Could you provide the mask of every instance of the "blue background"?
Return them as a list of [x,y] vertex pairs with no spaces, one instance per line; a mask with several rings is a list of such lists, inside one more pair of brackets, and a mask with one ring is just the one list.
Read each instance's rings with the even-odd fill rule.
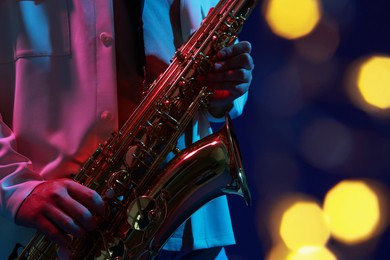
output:
[[[322,87],[312,95],[300,96],[287,88],[284,93],[273,93],[274,87],[269,85],[269,76],[290,62],[296,55],[296,49],[293,42],[277,36],[271,32],[261,12],[262,1],[259,2],[243,29],[239,39],[251,41],[253,48],[252,54],[255,64],[249,98],[244,114],[233,121],[240,145],[253,200],[252,207],[246,207],[243,199],[237,196],[228,196],[229,200],[237,244],[226,249],[230,259],[264,259],[272,244],[266,222],[270,207],[270,197],[289,192],[300,192],[322,201],[327,191],[343,179],[363,178],[378,181],[388,187],[390,182],[389,178],[390,166],[390,117],[374,117],[353,104],[345,91],[345,73],[351,63],[362,57],[379,53],[390,55],[390,38],[389,34],[390,16],[390,1],[342,0],[322,0],[323,15],[339,24],[340,41],[332,59],[331,65],[322,63],[305,64],[310,73],[302,75],[298,83],[303,81],[312,74],[316,75],[313,85]],[[335,120],[355,132],[364,133],[367,137],[366,141],[353,146],[361,151],[357,158],[350,160],[344,168],[330,171],[313,166],[301,153],[299,148],[305,128],[312,120],[323,118]],[[388,227],[377,240],[348,247],[330,238],[327,246],[342,259],[390,259],[390,231]],[[288,164],[283,168],[283,161],[269,161],[267,156],[270,152],[282,153],[292,160],[296,168],[293,174],[289,174]],[[322,73],[325,67],[332,74]],[[290,81],[289,77],[281,80]]]

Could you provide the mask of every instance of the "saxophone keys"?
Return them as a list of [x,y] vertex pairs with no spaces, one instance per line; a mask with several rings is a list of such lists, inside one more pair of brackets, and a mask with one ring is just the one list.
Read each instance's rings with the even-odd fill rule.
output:
[[108,180],[108,188],[105,193],[105,197],[108,198],[112,199],[112,198],[120,196],[126,193],[127,191],[131,189],[132,183],[131,176],[129,172],[123,169],[113,173]]
[[178,147],[175,147],[172,151],[174,155],[178,155],[181,151]]
[[129,224],[134,230],[138,230],[142,231],[146,230],[149,225],[156,222],[160,219],[161,213],[157,207],[157,203],[153,198],[146,196],[141,196],[134,199],[130,204],[127,210],[127,220]]

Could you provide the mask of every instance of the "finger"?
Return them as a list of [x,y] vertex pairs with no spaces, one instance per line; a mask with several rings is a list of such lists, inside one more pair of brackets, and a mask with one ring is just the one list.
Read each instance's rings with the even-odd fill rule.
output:
[[207,85],[208,88],[213,91],[218,90],[222,90],[226,91],[231,92],[235,91],[236,87],[241,84],[238,82],[208,82]]
[[220,106],[225,106],[232,103],[235,98],[232,92],[231,92],[224,90],[215,90],[214,92],[213,90],[213,95],[210,96],[210,105],[211,107]]
[[91,211],[83,205],[69,196],[64,196],[64,198],[59,201],[58,202],[58,206],[65,212],[70,216],[85,229],[89,231],[90,231],[94,230],[97,226],[98,222],[96,217],[92,215]]
[[[231,70],[219,72],[211,73],[206,77],[207,86],[214,86],[218,87],[218,84],[219,86],[223,86],[226,84],[219,84],[221,83],[227,83],[232,82],[236,84],[249,83],[252,79],[252,75],[251,71],[244,69],[234,69],[236,70]],[[214,84],[217,83],[217,85]]]
[[63,232],[52,222],[48,219],[45,219],[41,221],[42,227],[40,230],[48,239],[52,241],[58,245],[62,247],[66,247],[71,243],[71,239],[68,235]]
[[80,237],[84,236],[86,232],[85,231],[76,221],[60,209],[56,208],[53,207],[53,208],[45,212],[45,216],[55,225],[62,231],[67,234],[74,235],[72,236]]
[[247,92],[249,88],[249,84],[239,84],[231,82],[230,83],[224,82],[226,83],[220,84],[224,86],[216,85],[213,89],[213,95],[210,96],[210,103],[212,103],[212,105],[224,105],[228,104],[232,102],[236,99],[241,96],[246,92]]
[[243,53],[236,56],[234,56],[229,59],[215,62],[214,67],[214,71],[220,71],[232,69],[246,69],[250,71],[254,70],[254,64],[252,56],[248,53]]
[[78,183],[71,181],[68,184],[68,192],[71,197],[82,204],[83,205],[89,210],[90,210],[92,214],[98,217],[103,217],[105,213],[105,205],[103,200],[99,194],[95,191]]
[[220,60],[224,60],[230,57],[232,57],[243,53],[247,53],[249,54],[251,52],[252,48],[251,44],[247,41],[243,41],[239,42],[230,46],[222,48],[218,53],[217,55],[217,59]]

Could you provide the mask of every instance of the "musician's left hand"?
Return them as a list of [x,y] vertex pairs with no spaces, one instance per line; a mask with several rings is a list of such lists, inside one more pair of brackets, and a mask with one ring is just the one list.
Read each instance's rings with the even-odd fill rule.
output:
[[215,65],[212,71],[208,73],[205,79],[207,86],[215,93],[210,97],[209,112],[216,117],[220,117],[224,115],[226,111],[230,110],[232,105],[233,100],[239,97],[248,91],[252,78],[252,72],[254,68],[253,58],[250,54],[252,49],[250,43],[246,41],[242,41],[228,47],[221,49],[217,55]]

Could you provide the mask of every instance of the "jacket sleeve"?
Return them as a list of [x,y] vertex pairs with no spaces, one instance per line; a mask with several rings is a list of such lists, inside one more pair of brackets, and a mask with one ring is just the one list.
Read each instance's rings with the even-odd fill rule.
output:
[[0,215],[1,215],[11,220],[14,220],[16,214],[22,202],[31,192],[35,187],[43,181],[39,174],[35,173],[33,170],[31,161],[24,156],[17,152],[16,142],[14,133],[11,130],[3,121],[0,114]]
[[[186,0],[181,1],[180,11],[182,36],[185,41],[199,26],[208,13],[210,9],[214,7],[219,1],[217,0],[206,0],[202,1]],[[229,112],[229,116],[232,118],[235,118],[241,115],[245,106],[248,96],[248,92],[233,101],[233,106]],[[214,117],[209,113],[207,113],[207,117],[210,122],[222,122],[226,119],[224,117],[218,118]]]

